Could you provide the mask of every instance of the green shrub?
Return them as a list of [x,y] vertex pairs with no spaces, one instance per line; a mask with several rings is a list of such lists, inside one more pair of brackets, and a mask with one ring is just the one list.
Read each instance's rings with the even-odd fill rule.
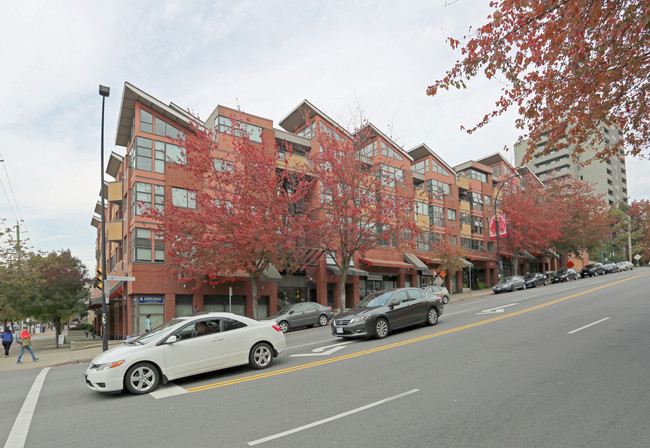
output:
[[488,285],[484,283],[479,282],[478,285],[478,289],[487,289],[488,287]]

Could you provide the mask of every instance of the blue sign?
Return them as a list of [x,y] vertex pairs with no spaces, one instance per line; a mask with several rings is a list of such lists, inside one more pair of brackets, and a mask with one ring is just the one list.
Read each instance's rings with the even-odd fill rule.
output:
[[139,304],[163,304],[164,302],[164,295],[144,295],[140,296],[136,296]]

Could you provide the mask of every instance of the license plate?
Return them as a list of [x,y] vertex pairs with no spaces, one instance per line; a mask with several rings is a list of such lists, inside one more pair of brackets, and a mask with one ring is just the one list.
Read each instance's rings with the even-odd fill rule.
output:
[[344,330],[342,329],[344,328],[336,328],[336,332],[339,333],[341,333],[342,334]]

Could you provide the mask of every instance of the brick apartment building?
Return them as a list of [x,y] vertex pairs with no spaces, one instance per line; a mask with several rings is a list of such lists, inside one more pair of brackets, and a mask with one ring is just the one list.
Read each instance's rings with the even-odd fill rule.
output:
[[[125,155],[111,154],[105,172],[115,180],[104,185],[106,198],[107,276],[135,276],[135,281],[111,282],[109,290],[109,337],[120,339],[143,331],[145,317],[150,313],[154,325],[193,311],[227,311],[252,316],[251,280],[244,276],[215,286],[203,286],[198,289],[178,278],[166,261],[165,241],[155,238],[156,222],[144,215],[145,207],[162,208],[168,200],[178,207],[192,207],[191,189],[175,164],[166,161],[182,159],[182,153],[174,143],[175,136],[188,131],[193,118],[174,103],[167,105],[129,83],[125,83],[115,144],[125,149]],[[369,292],[388,288],[443,283],[452,293],[481,284],[490,286],[498,281],[494,245],[489,238],[487,220],[494,212],[494,193],[503,177],[499,174],[514,170],[504,159],[489,157],[481,161],[470,161],[452,168],[423,143],[407,152],[371,124],[371,141],[364,150],[384,164],[394,177],[413,190],[415,198],[413,212],[418,226],[426,232],[413,253],[403,253],[392,247],[379,246],[356,258],[346,280],[347,307],[353,305]],[[293,157],[302,157],[317,146],[315,136],[318,131],[346,138],[347,131],[308,101],[304,101],[279,122],[281,129],[275,128],[273,121],[219,105],[201,125],[216,131],[218,148],[216,156],[225,167],[233,150],[233,126],[244,128],[252,142],[265,145],[268,149],[294,147]],[[259,318],[272,315],[284,304],[297,301],[313,301],[339,309],[339,271],[325,255],[317,253],[304,271],[291,275],[283,275],[274,268],[267,272],[268,279],[260,283]],[[446,235],[466,250],[465,268],[454,275],[440,275],[432,247],[442,235]],[[522,259],[518,271],[555,269],[557,263],[550,254],[531,254]],[[100,266],[101,221],[95,216],[90,223],[97,228],[97,259]],[[101,292],[96,288],[94,306],[101,306]],[[305,120],[305,111],[312,119],[308,125]],[[102,214],[99,202],[94,213]]]

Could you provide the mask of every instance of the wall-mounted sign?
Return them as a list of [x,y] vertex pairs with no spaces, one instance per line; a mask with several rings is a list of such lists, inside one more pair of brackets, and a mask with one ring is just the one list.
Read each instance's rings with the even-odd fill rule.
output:
[[137,298],[137,303],[142,304],[163,304],[164,302],[164,295],[142,295],[134,297],[134,303]]

